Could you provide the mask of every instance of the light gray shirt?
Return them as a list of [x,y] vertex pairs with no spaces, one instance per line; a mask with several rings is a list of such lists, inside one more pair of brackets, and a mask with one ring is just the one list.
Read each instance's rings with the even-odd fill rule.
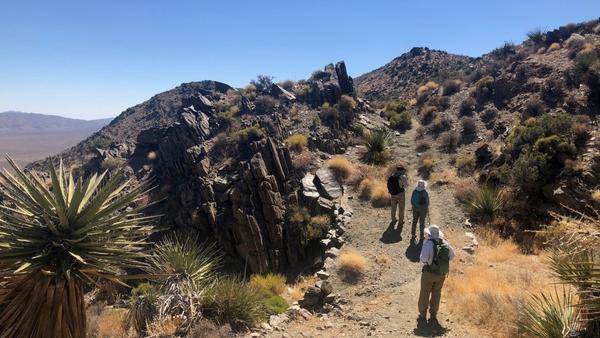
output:
[[[434,256],[434,244],[432,240],[428,240],[424,241],[420,255],[420,261],[425,264],[429,265],[433,262]],[[450,245],[446,240],[442,240],[448,245],[449,251],[449,259],[451,260],[454,258],[455,254],[453,249]]]

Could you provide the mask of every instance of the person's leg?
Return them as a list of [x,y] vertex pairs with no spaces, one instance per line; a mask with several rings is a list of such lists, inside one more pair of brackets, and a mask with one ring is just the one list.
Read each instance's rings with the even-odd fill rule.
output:
[[431,297],[429,310],[431,319],[436,319],[437,314],[439,309],[439,305],[441,300],[441,294],[443,285],[445,280],[445,276],[438,276],[436,275],[432,284],[431,293]]
[[428,210],[426,209],[419,209],[419,218],[420,234],[420,238],[423,239],[424,237],[425,220],[426,220]]
[[398,198],[397,200],[396,196],[392,196],[391,199],[391,217],[392,221],[396,221],[396,215],[398,204]]
[[415,237],[416,235],[416,225],[419,219],[419,210],[413,206],[412,212],[413,216],[412,224],[411,229],[411,233],[412,237]]
[[405,195],[406,194],[402,193],[398,196],[397,204],[398,203],[399,212],[398,217],[400,223],[404,223],[405,211]]
[[427,272],[422,272],[421,279],[421,284],[419,297],[418,304],[419,315],[425,318],[429,303],[433,280],[431,278],[431,273]]

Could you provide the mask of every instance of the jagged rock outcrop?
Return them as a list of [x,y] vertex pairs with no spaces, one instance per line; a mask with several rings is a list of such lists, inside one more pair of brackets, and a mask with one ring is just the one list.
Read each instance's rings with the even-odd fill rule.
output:
[[338,102],[342,94],[354,94],[354,86],[352,78],[348,76],[344,61],[340,61],[336,65],[330,64],[325,67],[323,71],[316,71],[307,82],[309,89],[307,93],[304,97],[305,102],[313,107],[319,107],[326,103],[333,105]]

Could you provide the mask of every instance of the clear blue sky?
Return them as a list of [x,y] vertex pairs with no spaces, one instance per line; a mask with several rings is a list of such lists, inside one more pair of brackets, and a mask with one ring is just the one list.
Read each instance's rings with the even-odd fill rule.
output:
[[345,59],[351,75],[356,76],[381,66],[415,46],[423,46],[476,57],[507,41],[521,42],[529,30],[538,27],[551,29],[567,23],[591,20],[600,16],[600,0],[410,1],[340,1],[336,0],[318,1],[200,1],[103,0],[53,1],[0,0],[0,111],[15,110],[57,114],[88,119],[115,116],[128,107],[184,82],[211,79],[242,87],[258,74],[270,74],[278,80],[307,78],[312,71],[332,62]]

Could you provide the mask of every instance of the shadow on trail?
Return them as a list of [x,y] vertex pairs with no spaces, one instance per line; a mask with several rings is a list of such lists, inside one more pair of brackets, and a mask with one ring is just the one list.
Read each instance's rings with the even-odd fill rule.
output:
[[390,222],[387,228],[382,235],[380,239],[381,242],[385,244],[391,244],[400,242],[402,239],[401,234],[403,229],[403,225],[401,222],[396,230],[395,225],[396,222],[392,221],[393,222]]
[[417,319],[417,326],[414,330],[414,335],[422,337],[431,337],[442,336],[449,330],[444,327],[436,320],[432,320],[428,321],[424,319]]
[[407,248],[405,254],[406,257],[412,262],[419,262],[420,258],[420,254],[423,242],[422,241],[416,242],[412,239],[411,238],[410,244]]

